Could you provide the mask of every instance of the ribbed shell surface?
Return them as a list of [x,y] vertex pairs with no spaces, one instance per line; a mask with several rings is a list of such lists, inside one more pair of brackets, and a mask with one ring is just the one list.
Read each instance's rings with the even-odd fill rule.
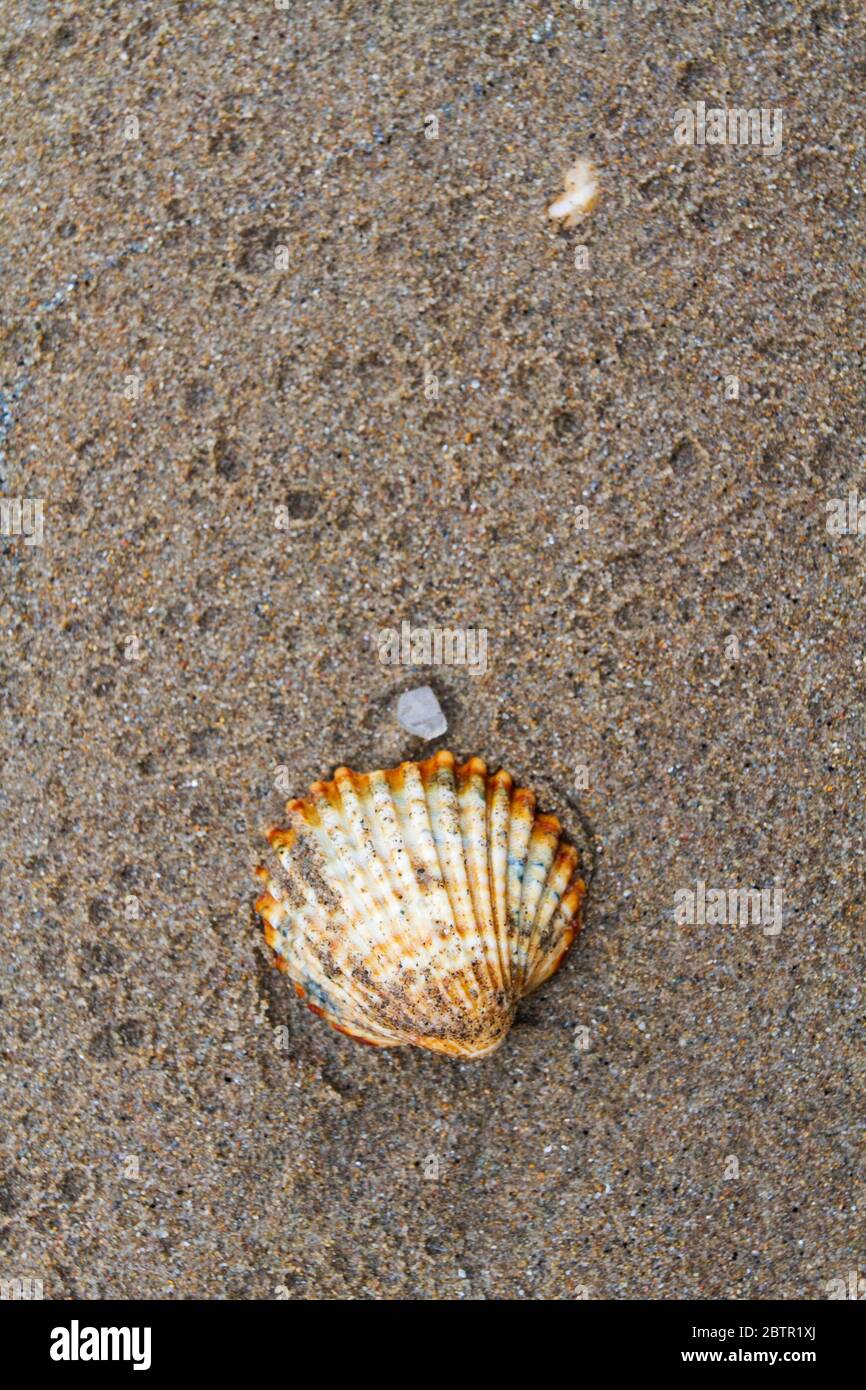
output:
[[515,787],[507,771],[491,774],[477,756],[458,766],[452,754],[443,751],[420,763],[405,762],[393,770],[360,774],[339,767],[332,781],[314,783],[308,797],[287,803],[288,826],[267,832],[278,865],[256,871],[266,889],[256,903],[278,966],[291,978],[299,995],[334,1027],[359,1040],[382,1046],[413,1044],[457,1056],[478,1058],[495,1050],[507,1035],[519,1001],[556,971],[580,927],[584,892],[577,850],[564,840],[556,817],[536,814],[534,794]]

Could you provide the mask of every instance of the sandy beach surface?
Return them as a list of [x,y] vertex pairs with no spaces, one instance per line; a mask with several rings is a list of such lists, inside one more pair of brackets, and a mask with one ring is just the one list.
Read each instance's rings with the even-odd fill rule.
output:
[[[0,16],[0,498],[27,502],[0,534],[1,1276],[41,1279],[47,1298],[265,1299],[822,1299],[866,1259],[864,1160],[864,598],[857,489],[866,497],[863,355],[863,8],[842,3],[360,3],[1,3]],[[253,870],[284,799],[343,762],[367,771],[443,747],[507,767],[597,851],[585,931],[558,976],[524,1004],[505,1046],[481,1063],[354,1045],[308,1013],[271,965],[254,912]],[[486,669],[383,665],[377,635],[404,623],[485,633]],[[676,143],[678,110],[779,110],[781,147]],[[674,904],[705,889],[773,889],[781,923],[677,923]],[[544,215],[577,157],[594,161],[602,193],[593,212],[569,231]],[[396,723],[398,694],[431,683],[450,722],[445,736],[426,744]]]

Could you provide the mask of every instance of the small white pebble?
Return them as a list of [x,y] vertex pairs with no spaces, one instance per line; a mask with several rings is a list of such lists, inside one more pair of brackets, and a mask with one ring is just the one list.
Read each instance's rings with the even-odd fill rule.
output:
[[447,728],[447,721],[434,692],[430,686],[426,685],[404,692],[399,698],[397,708],[397,719],[403,728],[425,740],[431,740],[443,734]]

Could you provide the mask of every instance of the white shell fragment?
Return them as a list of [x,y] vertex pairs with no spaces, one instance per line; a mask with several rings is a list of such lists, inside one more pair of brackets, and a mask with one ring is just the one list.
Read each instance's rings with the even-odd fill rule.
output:
[[577,849],[565,840],[556,816],[536,814],[536,797],[501,770],[492,775],[478,756],[459,766],[450,752],[442,751],[422,762],[403,762],[397,769],[360,774],[338,767],[332,781],[313,783],[308,797],[287,803],[288,825],[267,832],[279,865],[256,870],[266,890],[255,903],[276,962],[311,1009],[350,1037],[379,1046],[415,1045],[462,1058],[481,1058],[502,1045],[520,1000],[555,973],[580,928],[585,890]]
[[447,729],[447,721],[433,689],[428,684],[405,692],[400,695],[397,706],[397,720],[405,730],[425,740],[431,740],[443,734]]
[[595,167],[589,159],[581,159],[565,174],[565,193],[549,206],[547,214],[550,218],[561,222],[565,228],[573,228],[581,218],[593,210],[601,193]]

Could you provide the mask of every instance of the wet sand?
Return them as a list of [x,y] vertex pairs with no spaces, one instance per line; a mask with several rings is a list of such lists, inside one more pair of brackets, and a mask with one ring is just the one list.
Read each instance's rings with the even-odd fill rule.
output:
[[[3,1142],[0,1158],[0,1274],[41,1278],[48,1298],[818,1298],[864,1260],[864,539],[827,532],[827,502],[866,484],[862,346],[864,22],[854,6],[827,4],[636,5],[354,3],[232,6],[162,2],[0,8],[0,393],[0,497],[44,499],[43,544],[0,536],[0,625]],[[306,1013],[269,962],[251,906],[264,826],[281,812],[276,769],[297,793],[344,761],[364,771],[440,747],[505,765],[573,828],[590,827],[598,858],[584,934],[556,979],[525,1004],[504,1048],[482,1063],[358,1047]],[[381,665],[376,634],[405,622],[486,632],[487,671]],[[676,145],[675,111],[696,104],[783,110],[782,150]],[[676,925],[674,896],[697,886],[779,891],[783,925]],[[587,221],[567,232],[544,217],[578,155],[597,162],[603,196]],[[429,681],[450,720],[447,735],[424,745],[396,723],[398,693]]]

